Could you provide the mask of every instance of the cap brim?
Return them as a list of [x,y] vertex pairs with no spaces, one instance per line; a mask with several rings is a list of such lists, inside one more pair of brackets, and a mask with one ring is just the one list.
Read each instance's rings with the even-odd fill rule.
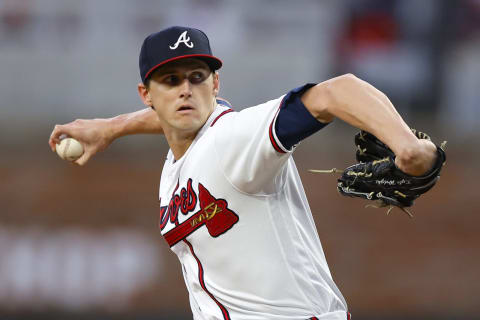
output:
[[222,65],[222,61],[216,57],[211,55],[201,54],[190,54],[192,55],[187,55],[179,56],[169,59],[165,60],[151,68],[146,74],[145,76],[145,80],[158,68],[170,62],[176,61],[181,59],[190,58],[197,58],[207,63],[212,70],[216,70],[220,69]]

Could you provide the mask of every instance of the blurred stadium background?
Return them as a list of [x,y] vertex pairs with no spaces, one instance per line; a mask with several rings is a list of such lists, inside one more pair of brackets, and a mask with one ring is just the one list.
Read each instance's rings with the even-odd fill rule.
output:
[[396,209],[387,217],[382,209],[366,209],[362,200],[340,198],[335,189],[336,177],[310,175],[306,169],[344,167],[354,162],[352,137],[356,130],[338,121],[301,144],[295,155],[333,276],[347,300],[354,319],[480,319],[480,224],[478,187],[480,92],[480,0],[432,0],[242,1],[198,0],[194,1],[118,0],[0,0],[0,319],[191,319],[187,294],[177,260],[157,231],[158,182],[167,146],[161,136],[124,137],[81,169],[59,159],[46,144],[53,125],[81,118],[108,117],[143,108],[137,95],[139,48],[145,36],[170,25],[188,25],[202,29],[209,35],[214,53],[225,62],[221,72],[221,94],[239,109],[269,100],[307,82],[319,82],[350,71],[385,92],[411,126],[430,133],[435,141],[449,140],[448,161],[439,185],[416,202],[413,221]]

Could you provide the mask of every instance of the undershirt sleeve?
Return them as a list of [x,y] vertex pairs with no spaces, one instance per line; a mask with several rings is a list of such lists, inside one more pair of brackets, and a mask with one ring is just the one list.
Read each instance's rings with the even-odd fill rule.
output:
[[310,113],[301,100],[301,97],[305,91],[314,86],[316,84],[309,83],[305,85],[292,90],[285,96],[281,105],[279,112],[275,121],[275,133],[278,140],[286,150],[291,150],[302,140],[318,131],[327,125],[329,123],[323,123],[314,118],[312,114]]

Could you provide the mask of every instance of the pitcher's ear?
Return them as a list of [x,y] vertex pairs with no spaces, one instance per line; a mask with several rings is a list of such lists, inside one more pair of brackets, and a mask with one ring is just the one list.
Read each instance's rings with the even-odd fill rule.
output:
[[144,83],[139,83],[137,86],[138,93],[141,99],[144,104],[145,105],[152,108],[153,110],[153,104],[151,98],[151,97],[147,88]]
[[219,92],[220,83],[219,82],[219,75],[217,71],[215,71],[214,73],[213,71],[213,75],[214,91],[214,95],[217,96]]

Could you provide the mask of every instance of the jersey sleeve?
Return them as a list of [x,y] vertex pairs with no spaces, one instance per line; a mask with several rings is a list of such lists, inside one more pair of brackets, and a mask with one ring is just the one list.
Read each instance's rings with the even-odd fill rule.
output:
[[218,123],[215,132],[215,143],[217,155],[222,170],[226,178],[239,190],[251,194],[271,194],[276,192],[283,186],[285,177],[285,165],[298,144],[304,139],[327,125],[316,120],[301,102],[301,95],[315,84],[308,84],[290,91],[287,95],[271,101],[233,113]]

